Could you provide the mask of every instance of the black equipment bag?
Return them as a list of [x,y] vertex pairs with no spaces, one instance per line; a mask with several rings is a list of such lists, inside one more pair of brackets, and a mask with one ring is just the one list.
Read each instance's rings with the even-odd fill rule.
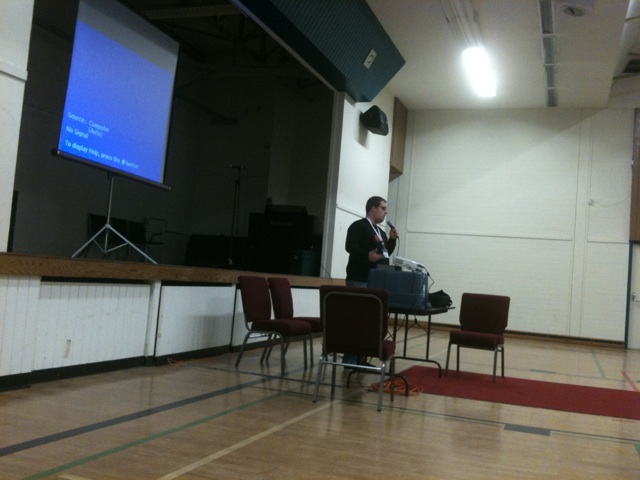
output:
[[442,290],[438,290],[440,291],[429,293],[429,299],[432,307],[436,308],[437,307],[448,307],[452,305],[452,301],[450,296]]

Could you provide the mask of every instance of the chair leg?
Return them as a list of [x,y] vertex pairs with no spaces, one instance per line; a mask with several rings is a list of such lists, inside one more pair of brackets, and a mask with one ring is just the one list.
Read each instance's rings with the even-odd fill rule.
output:
[[380,376],[379,384],[378,401],[378,408],[377,406],[378,411],[382,411],[382,406],[384,391],[384,385],[386,373],[386,366],[387,362],[386,360],[382,362]]
[[324,354],[322,354],[320,358],[317,375],[313,398],[313,400],[314,404],[317,400],[318,395],[319,391],[319,387],[322,379],[324,370],[326,365],[325,360],[326,362],[326,358]]
[[392,403],[394,401],[395,381],[395,357],[392,357],[390,361],[390,386],[391,384],[390,393],[390,399]]
[[[310,333],[308,337],[303,337],[304,360],[304,366],[306,370],[309,364],[311,368],[313,365],[313,335]],[[307,339],[309,343],[309,353],[307,356]],[[306,360],[309,359],[309,361]]]
[[448,372],[450,355],[451,345],[451,341],[449,341],[448,346],[446,359],[445,368],[445,376],[448,376]]
[[238,367],[245,349],[246,345],[247,342],[250,335],[250,333],[247,333],[245,336],[244,340],[237,358],[235,364],[236,369]]
[[332,373],[331,390],[331,397],[333,400],[335,392],[336,372],[336,369],[337,355],[335,352],[333,355]]
[[261,356],[260,363],[263,363],[269,359],[270,357],[273,345],[273,335],[269,334],[267,340],[268,344],[264,347],[263,352]]
[[456,368],[459,373],[460,367],[460,345],[456,345]]
[[307,348],[307,336],[303,337],[303,348],[304,366],[305,371],[308,367]]
[[281,376],[284,377],[286,372],[286,362],[285,358],[288,344],[283,337],[280,336],[281,342]]
[[501,369],[502,377],[506,376],[505,375],[504,370],[504,345],[502,345],[501,347],[500,345],[501,359]]
[[497,346],[494,350],[494,355],[493,374],[493,380],[491,381],[495,382],[496,380],[496,373],[497,357],[499,348]]

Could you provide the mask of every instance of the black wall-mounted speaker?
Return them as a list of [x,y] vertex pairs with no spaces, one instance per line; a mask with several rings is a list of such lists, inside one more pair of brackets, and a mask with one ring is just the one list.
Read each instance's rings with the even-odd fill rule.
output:
[[373,106],[365,112],[360,114],[360,122],[372,133],[385,136],[389,133],[389,128],[386,114],[377,106]]

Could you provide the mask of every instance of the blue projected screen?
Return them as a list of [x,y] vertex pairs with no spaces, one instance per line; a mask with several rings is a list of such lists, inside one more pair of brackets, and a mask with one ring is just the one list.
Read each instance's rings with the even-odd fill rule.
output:
[[140,180],[162,185],[164,181],[165,162],[178,49],[177,43],[114,0],[80,0],[70,73],[57,153],[62,156],[87,162],[93,165]]

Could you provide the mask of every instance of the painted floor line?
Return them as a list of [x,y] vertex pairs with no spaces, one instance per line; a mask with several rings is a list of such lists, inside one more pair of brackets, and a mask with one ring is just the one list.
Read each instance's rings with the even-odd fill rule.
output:
[[596,352],[592,351],[591,354],[600,374],[601,379],[607,379],[607,377],[603,367],[602,366],[598,358],[598,356]]
[[[184,425],[104,451],[29,477],[24,480],[37,480],[110,455],[192,427],[250,407],[257,404],[271,400],[288,392],[280,392],[280,393],[194,421]],[[272,428],[264,431],[236,444],[164,476],[160,480],[168,480],[174,478],[213,461],[219,458],[304,419],[327,408],[333,404],[330,400],[323,405]],[[507,423],[467,417],[424,411],[401,407],[390,406],[391,410],[397,408],[405,412],[450,420],[497,426],[503,428],[508,425]],[[633,445],[636,450],[640,444],[640,439],[620,438],[551,429],[551,435],[555,434],[599,441],[620,443]],[[349,398],[360,393],[356,391],[346,396],[341,400],[351,402]],[[353,403],[362,405],[368,408],[375,404],[359,401]]]
[[637,392],[640,392],[640,389],[636,383],[636,382],[633,381],[626,371],[623,371],[621,372],[626,381],[627,381],[633,390]]
[[223,389],[184,399],[174,402],[143,410],[111,419],[60,432],[29,440],[16,444],[0,448],[0,456],[4,456],[73,437],[105,428],[135,420],[166,411],[229,393],[234,391],[253,386],[267,380],[265,379],[260,379]]
[[76,460],[33,475],[26,478],[23,480],[36,480],[50,476],[90,462],[149,442],[190,428],[245,409],[272,399],[282,395],[276,394],[223,411],[168,430],[163,431],[131,442],[126,443],[104,451],[85,457]]
[[159,478],[158,480],[172,480],[214,461],[228,454],[232,453],[272,434],[280,431],[287,427],[318,413],[319,412],[328,408],[332,404],[328,402],[323,405],[315,408],[307,412],[271,428],[250,437],[233,445],[185,466],[180,469]]
[[[470,417],[425,411],[402,407],[394,407],[391,408],[402,410],[405,413],[410,413],[448,420],[455,421],[465,422],[490,426],[495,426],[500,428],[504,428],[509,425],[513,426],[514,424],[493,420],[489,420]],[[553,434],[600,441],[616,443],[636,446],[640,444],[640,438],[626,438],[587,433],[575,431],[562,430],[549,428],[549,433]],[[519,429],[528,428],[540,428],[529,425],[519,425]],[[525,409],[530,407],[521,407]]]

